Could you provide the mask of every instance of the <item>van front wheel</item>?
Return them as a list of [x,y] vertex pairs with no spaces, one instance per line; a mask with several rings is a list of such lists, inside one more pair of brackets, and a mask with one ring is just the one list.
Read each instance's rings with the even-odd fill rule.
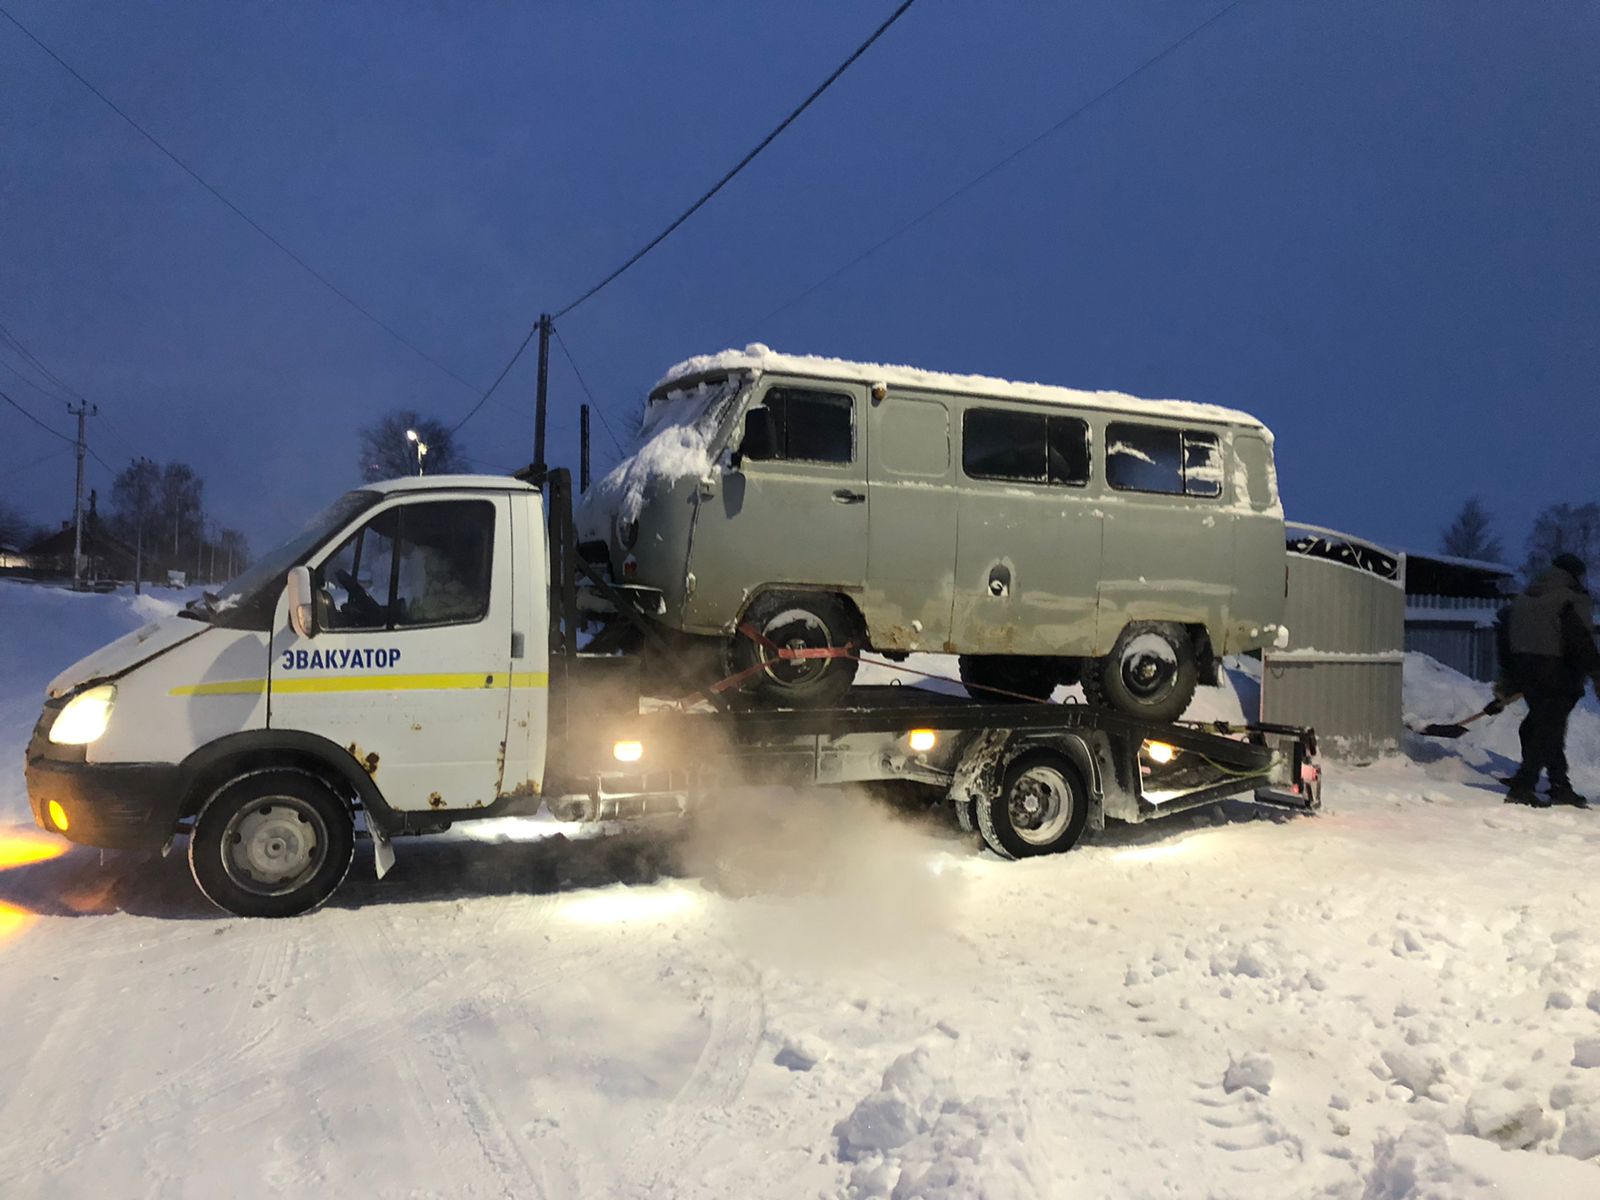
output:
[[1083,682],[1087,700],[1092,704],[1111,707],[1128,715],[1155,721],[1177,721],[1191,702],[1198,682],[1198,667],[1192,641],[1183,626],[1164,622],[1137,622],[1125,627],[1108,657],[1086,664]]
[[855,642],[859,652],[859,624],[847,603],[830,593],[765,593],[751,604],[740,625],[749,627],[758,637],[737,632],[730,646],[729,665],[733,674],[755,668],[744,688],[764,702],[780,706],[826,706],[840,701],[852,684],[859,664],[853,657],[783,658],[781,650],[841,650]]
[[324,903],[344,879],[353,858],[354,836],[352,817],[346,805],[323,780],[308,772],[286,768],[258,771],[238,777],[214,794],[197,815],[189,846],[190,869],[203,894],[221,909],[245,917],[286,917],[306,912]]

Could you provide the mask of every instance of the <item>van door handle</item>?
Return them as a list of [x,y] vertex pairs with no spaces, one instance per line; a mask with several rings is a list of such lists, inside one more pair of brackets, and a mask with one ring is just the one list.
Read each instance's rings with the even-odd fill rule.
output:
[[854,504],[863,502],[867,499],[865,493],[840,488],[834,491],[832,495],[835,502],[843,504]]

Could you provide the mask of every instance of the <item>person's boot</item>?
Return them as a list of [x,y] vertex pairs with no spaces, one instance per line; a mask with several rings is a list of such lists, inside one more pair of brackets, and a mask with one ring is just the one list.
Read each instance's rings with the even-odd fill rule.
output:
[[1588,799],[1575,791],[1569,782],[1565,781],[1559,783],[1552,783],[1549,789],[1548,796],[1549,802],[1554,804],[1567,805],[1582,809],[1590,807]]
[[1505,780],[1508,790],[1504,803],[1512,804],[1523,804],[1537,807],[1548,806],[1549,801],[1541,798],[1535,790],[1535,781],[1529,781],[1515,775]]

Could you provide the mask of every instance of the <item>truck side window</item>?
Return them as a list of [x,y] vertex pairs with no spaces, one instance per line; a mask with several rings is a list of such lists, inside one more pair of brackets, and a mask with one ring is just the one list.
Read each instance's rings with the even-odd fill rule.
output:
[[1088,424],[1079,418],[992,409],[969,409],[963,417],[963,471],[972,478],[1083,486],[1088,482],[1090,466]]
[[349,537],[318,569],[314,578],[317,624],[322,629],[347,631],[374,630],[387,628],[395,540],[398,523],[398,509],[389,509],[375,517]]
[[403,507],[392,613],[392,628],[475,622],[487,613],[490,594],[494,516],[494,504],[480,500],[424,502]]
[[365,631],[477,621],[488,612],[495,506],[485,500],[419,502],[385,510],[348,538],[314,573],[318,627],[332,631]]
[[850,395],[795,388],[772,388],[766,394],[761,403],[772,413],[777,442],[776,459],[825,463],[851,463],[854,458],[854,439],[853,435],[854,401]]
[[1180,495],[1184,492],[1182,432],[1174,428],[1112,421],[1106,428],[1106,474],[1111,487],[1118,490]]

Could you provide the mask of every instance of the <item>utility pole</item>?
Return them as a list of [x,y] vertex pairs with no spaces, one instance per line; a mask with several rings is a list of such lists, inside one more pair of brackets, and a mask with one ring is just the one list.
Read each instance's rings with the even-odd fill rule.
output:
[[148,460],[142,457],[135,460],[133,466],[137,483],[136,503],[137,507],[135,585],[135,595],[142,593],[142,546],[145,516],[147,475]]
[[553,324],[549,314],[541,314],[538,323],[539,341],[536,395],[534,465],[542,474],[546,466],[545,450],[546,440],[545,436],[548,393],[548,375],[550,340]]
[[97,407],[83,400],[75,410],[69,402],[68,413],[77,417],[77,433],[75,447],[76,471],[74,505],[74,524],[75,528],[73,570],[73,590],[81,589],[83,564],[82,541],[83,510],[82,506],[84,463],[86,451],[86,416],[98,412]]
[[580,494],[586,493],[590,485],[590,406],[586,403],[580,406]]

